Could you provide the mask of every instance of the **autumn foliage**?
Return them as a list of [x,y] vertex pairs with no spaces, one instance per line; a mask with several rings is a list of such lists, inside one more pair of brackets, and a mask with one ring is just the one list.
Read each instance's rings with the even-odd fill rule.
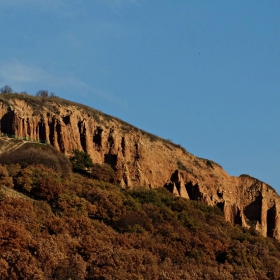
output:
[[163,188],[148,190],[140,187],[134,190],[126,190],[110,182],[112,174],[109,167],[95,166],[94,175],[98,180],[76,173],[63,174],[58,164],[55,168],[42,160],[39,164],[24,164],[13,162],[0,165],[0,279],[6,280],[23,279],[35,280],[46,279],[72,280],[95,279],[149,279],[153,280],[184,279],[280,279],[280,247],[277,241],[260,236],[254,231],[231,225],[224,220],[222,212],[217,207],[210,207],[198,202],[173,196]]

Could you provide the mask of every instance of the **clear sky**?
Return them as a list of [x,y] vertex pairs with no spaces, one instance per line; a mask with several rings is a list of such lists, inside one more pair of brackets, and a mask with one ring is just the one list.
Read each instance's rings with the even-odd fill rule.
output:
[[231,175],[249,174],[273,186],[280,193],[280,130],[278,122],[280,118],[280,80],[279,76],[280,56],[280,0],[274,0],[179,0],[0,0],[0,32],[1,36],[0,51],[0,86],[10,85],[14,91],[25,91],[34,95],[40,88],[51,91],[60,97],[85,104],[128,122],[140,128],[181,145],[194,155],[210,159],[220,164]]

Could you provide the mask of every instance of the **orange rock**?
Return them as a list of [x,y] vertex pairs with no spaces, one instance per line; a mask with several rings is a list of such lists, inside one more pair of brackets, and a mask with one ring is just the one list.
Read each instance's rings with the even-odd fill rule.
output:
[[229,176],[219,165],[211,161],[194,156],[178,145],[138,129],[122,121],[82,105],[72,103],[64,100],[55,103],[55,99],[48,99],[40,106],[34,102],[35,97],[29,98],[11,98],[8,102],[1,102],[0,110],[1,128],[2,133],[11,134],[29,139],[44,140],[66,155],[71,155],[72,151],[76,149],[84,151],[90,155],[94,163],[108,163],[115,169],[118,182],[123,186],[131,188],[141,186],[152,188],[165,186],[174,194],[190,199],[203,201],[212,206],[216,205],[223,210],[227,221],[247,227],[253,227],[263,235],[273,237],[280,240],[279,197],[275,190],[263,182],[245,175],[238,177]]

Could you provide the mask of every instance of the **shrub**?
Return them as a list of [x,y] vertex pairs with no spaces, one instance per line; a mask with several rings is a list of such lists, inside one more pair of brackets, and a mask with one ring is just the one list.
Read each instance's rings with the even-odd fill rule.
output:
[[62,187],[60,181],[59,175],[53,170],[45,167],[41,165],[31,166],[21,170],[20,171],[15,179],[15,188],[26,193],[30,193],[34,198],[44,199],[48,201],[52,200],[60,194],[62,193]]
[[36,165],[41,164],[52,169],[57,170],[59,169],[59,162],[55,155],[49,153],[40,149],[32,148],[27,148],[29,149],[22,150],[19,152],[16,150],[5,153],[0,156],[0,163],[9,164],[17,164],[17,163],[23,168],[25,168],[30,165]]
[[42,97],[42,98],[50,96],[49,95],[48,90],[38,90],[36,94],[34,94],[38,97]]
[[[71,164],[67,157],[61,153],[57,152],[54,150],[48,148],[44,149],[40,147],[30,146],[27,145],[26,147],[22,146],[20,149],[7,152],[0,155],[0,164],[10,165],[14,165],[18,164],[21,168],[25,168],[31,165],[42,165],[46,167],[54,170],[64,176],[69,176],[71,172]],[[8,169],[12,172],[11,168]],[[18,170],[18,167],[15,169]]]
[[8,172],[5,166],[0,165],[0,184],[3,185],[7,186],[8,187],[13,187],[13,182],[12,177],[10,177]]
[[69,177],[72,171],[72,166],[70,160],[62,153],[59,152],[55,154],[59,162],[60,167],[59,170],[62,177]]
[[72,161],[73,169],[74,171],[83,173],[84,172],[89,168],[93,166],[92,160],[88,154],[84,152],[78,150],[74,150],[73,153],[74,154],[70,159],[71,163]]
[[178,169],[180,169],[186,171],[187,171],[187,169],[185,165],[179,160],[177,162]]
[[160,199],[164,205],[169,206],[170,206],[173,201],[174,201],[174,197],[166,188],[162,187],[161,188],[157,188],[153,191],[156,191],[157,194]]
[[115,178],[115,173],[112,167],[108,164],[102,164],[102,165],[95,163],[97,164],[93,164],[93,166],[91,170],[91,177],[94,179],[100,180],[108,182],[113,183]]
[[142,233],[146,230],[152,230],[152,225],[150,219],[146,216],[144,212],[134,212],[130,213],[127,213],[123,215],[120,219],[117,224],[118,225],[118,229],[123,232],[129,232]]
[[13,93],[13,92],[12,88],[8,85],[6,85],[0,89],[0,92],[3,93]]
[[138,190],[134,190],[130,192],[130,195],[140,203],[142,204],[149,203],[159,206],[162,206],[162,202],[157,193],[155,190],[144,190],[136,191]]
[[213,166],[214,162],[210,160],[206,160],[206,165],[211,168],[214,169],[214,164]]
[[49,97],[52,98],[58,97],[57,94],[56,96],[54,92],[50,92]]

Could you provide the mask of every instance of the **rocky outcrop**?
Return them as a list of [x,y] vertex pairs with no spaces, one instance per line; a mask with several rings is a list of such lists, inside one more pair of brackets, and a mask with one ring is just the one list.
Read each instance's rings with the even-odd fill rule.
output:
[[202,184],[200,180],[189,179],[186,175],[184,176],[185,171],[180,171],[176,170],[172,175],[170,180],[165,186],[176,195],[181,195],[183,187],[187,191],[187,195],[184,197],[194,200],[204,201],[206,204],[219,207],[224,213],[226,220],[234,224],[238,224],[247,228],[253,227],[263,235],[275,238],[280,240],[279,227],[280,226],[279,213],[280,200],[278,195],[274,189],[268,185],[258,180],[247,175],[242,175],[239,177],[220,177],[222,180],[218,178],[215,184],[209,184],[206,180]]
[[247,227],[253,227],[264,235],[280,239],[279,229],[280,225],[279,216],[280,199],[275,190],[263,182],[245,175],[238,177],[229,176],[219,165],[211,161],[196,157],[181,147],[170,142],[138,129],[122,121],[85,106],[58,99],[47,99],[42,101],[38,97],[13,95],[8,99],[0,101],[0,132],[32,141],[45,141],[67,155],[71,155],[72,151],[76,149],[84,151],[89,154],[95,163],[108,163],[114,168],[118,182],[123,186],[129,187],[144,186],[151,188],[166,186],[173,194],[189,199],[203,201],[209,205],[216,205],[223,210],[227,221]]

